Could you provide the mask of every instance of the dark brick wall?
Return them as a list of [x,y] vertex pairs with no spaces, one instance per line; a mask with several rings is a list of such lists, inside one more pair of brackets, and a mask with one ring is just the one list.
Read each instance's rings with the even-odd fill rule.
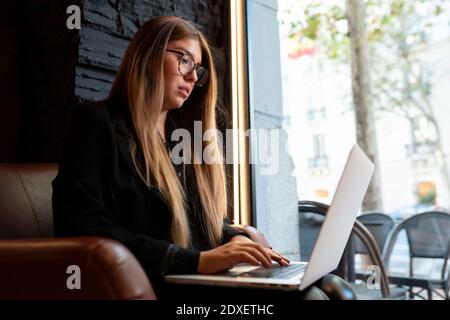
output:
[[83,12],[84,16],[83,27],[80,31],[80,43],[78,64],[76,70],[76,81],[75,92],[76,96],[82,99],[96,100],[104,98],[108,93],[114,76],[120,65],[121,59],[127,46],[128,42],[140,26],[152,17],[162,15],[175,15],[190,20],[206,35],[214,49],[214,55],[219,69],[223,70],[226,55],[225,48],[227,39],[224,33],[225,27],[223,14],[227,9],[225,1],[187,0],[179,0],[165,1],[149,0],[145,1],[141,0],[124,1],[118,0],[93,0],[84,2]]
[[[207,37],[213,48],[213,52],[219,76],[219,99],[228,105],[227,62],[228,58],[228,0],[171,0],[167,1],[147,0],[46,0],[27,0],[21,8],[23,22],[19,36],[21,115],[17,159],[12,159],[18,162],[56,162],[58,157],[71,106],[78,101],[103,99],[107,95],[128,43],[132,36],[141,25],[152,17],[162,15],[175,15],[192,21]],[[82,23],[80,31],[67,29],[65,24],[68,16],[65,10],[70,4],[78,4],[82,9]],[[227,115],[221,111],[220,118]]]

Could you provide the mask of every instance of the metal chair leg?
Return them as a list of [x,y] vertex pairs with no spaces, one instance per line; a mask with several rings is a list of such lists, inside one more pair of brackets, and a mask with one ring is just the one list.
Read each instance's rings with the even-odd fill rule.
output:
[[427,292],[428,300],[433,300],[432,294],[433,290],[430,284],[429,286],[428,284],[427,288]]

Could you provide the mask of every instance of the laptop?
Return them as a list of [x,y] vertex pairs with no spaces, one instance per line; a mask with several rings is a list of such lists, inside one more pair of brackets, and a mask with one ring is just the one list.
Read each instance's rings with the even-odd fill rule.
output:
[[287,266],[281,266],[274,262],[271,268],[242,263],[225,272],[213,274],[193,274],[171,275],[165,276],[165,281],[171,283],[205,285],[275,289],[288,291],[305,289],[319,279],[337,268],[350,235],[356,218],[374,171],[374,165],[359,146],[355,144],[351,150],[339,181],[332,201],[321,227],[319,234],[308,262],[292,262]]

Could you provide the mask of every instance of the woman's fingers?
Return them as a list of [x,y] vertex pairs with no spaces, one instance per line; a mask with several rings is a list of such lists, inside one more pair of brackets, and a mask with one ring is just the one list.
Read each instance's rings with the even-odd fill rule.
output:
[[282,266],[287,265],[287,261],[286,263],[281,256],[273,252],[271,252],[271,255],[272,259]]
[[254,242],[233,242],[232,247],[232,252],[234,252],[234,258],[232,259],[237,259],[236,263],[241,262],[245,262],[250,263],[255,265],[260,264],[267,268],[272,267],[272,260],[276,261],[276,262],[282,266],[286,266],[291,262],[286,258],[271,249],[265,248],[259,244]]
[[266,248],[263,247],[259,244],[255,242],[252,243],[252,244],[255,249],[263,255],[268,263],[267,267],[271,267],[272,265],[272,258],[268,251],[267,253],[267,251]]
[[266,255],[261,253],[257,248],[250,246],[241,246],[240,250],[241,250],[251,255],[257,259],[259,261],[267,268],[270,268],[272,264],[271,261],[270,255],[267,254],[267,257]]
[[290,261],[288,259],[277,253],[271,249],[267,249],[269,253],[270,254],[272,259],[281,265],[284,266],[288,265]]
[[280,254],[276,252],[274,253],[278,255],[284,260],[282,261],[284,261],[288,263],[289,265],[290,261],[290,260]]

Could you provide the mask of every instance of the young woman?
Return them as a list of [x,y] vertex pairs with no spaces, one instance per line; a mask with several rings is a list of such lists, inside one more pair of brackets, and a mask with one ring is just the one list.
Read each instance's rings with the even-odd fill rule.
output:
[[[194,121],[201,121],[203,132],[216,128],[215,114],[217,90],[216,74],[211,53],[205,37],[190,22],[174,17],[157,17],[145,23],[135,35],[128,47],[108,98],[101,102],[81,105],[75,108],[66,138],[58,174],[53,183],[54,228],[57,236],[93,235],[113,238],[125,244],[137,258],[148,275],[157,294],[164,295],[163,275],[179,273],[212,273],[229,269],[237,263],[244,262],[270,267],[272,260],[286,266],[290,261],[279,254],[252,241],[245,233],[231,227],[225,220],[227,213],[227,197],[224,167],[219,161],[213,164],[206,164],[198,153],[192,152],[192,164],[175,165],[171,159],[171,133],[177,129],[187,129],[193,138]],[[203,142],[203,146],[222,154],[216,138]],[[192,147],[193,141],[186,143]]]

